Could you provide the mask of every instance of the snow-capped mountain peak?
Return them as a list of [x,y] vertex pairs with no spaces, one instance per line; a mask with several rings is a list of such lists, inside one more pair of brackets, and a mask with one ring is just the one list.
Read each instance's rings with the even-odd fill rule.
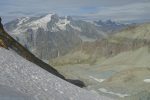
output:
[[54,15],[53,13],[51,14],[49,14],[41,18],[34,21],[31,21],[31,23],[29,23],[29,26],[33,27],[34,29],[38,29],[39,27],[42,28],[47,29],[47,23],[51,21],[51,16]]
[[10,22],[10,23],[8,23],[10,26],[5,25],[8,27],[12,27],[11,26],[10,24],[11,23],[16,25],[12,25],[17,27],[11,28],[7,28],[12,30],[9,30],[12,32],[10,33],[17,34],[23,33],[27,31],[27,29],[31,29],[36,32],[39,28],[41,28],[45,30],[45,31],[49,31],[54,32],[63,31],[67,30],[66,26],[68,25],[72,27],[75,30],[81,31],[82,30],[78,27],[73,25],[71,25],[71,20],[69,20],[67,16],[63,17],[59,17],[59,16],[53,13],[51,13],[44,16],[38,17],[25,17],[19,18],[15,21]]

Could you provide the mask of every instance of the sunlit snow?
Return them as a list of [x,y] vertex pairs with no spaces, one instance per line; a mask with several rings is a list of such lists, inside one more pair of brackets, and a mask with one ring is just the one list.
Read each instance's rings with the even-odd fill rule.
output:
[[99,79],[92,76],[88,76],[98,82],[100,82],[100,83],[104,81],[106,79]]
[[150,83],[150,79],[144,79],[144,82],[149,83]]
[[122,98],[127,97],[125,96],[130,96],[127,94],[115,93],[116,92],[108,91],[108,90],[104,88],[100,88],[99,91],[101,91],[101,92],[110,94],[118,96]]

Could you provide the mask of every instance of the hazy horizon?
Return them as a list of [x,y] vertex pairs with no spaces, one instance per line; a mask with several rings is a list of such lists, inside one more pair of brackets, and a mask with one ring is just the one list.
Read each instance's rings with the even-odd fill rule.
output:
[[88,0],[60,0],[54,0],[56,1],[48,0],[7,0],[3,1],[1,0],[0,3],[1,4],[0,8],[1,10],[0,15],[4,20],[4,22],[7,22],[11,20],[19,17],[34,16],[38,16],[43,15],[49,13],[55,13],[61,16],[79,16],[79,18],[83,18],[89,20],[106,20],[110,19],[114,21],[123,22],[145,22],[150,21],[150,11],[149,13],[150,7],[150,1],[148,0],[110,0],[92,0],[94,1]]

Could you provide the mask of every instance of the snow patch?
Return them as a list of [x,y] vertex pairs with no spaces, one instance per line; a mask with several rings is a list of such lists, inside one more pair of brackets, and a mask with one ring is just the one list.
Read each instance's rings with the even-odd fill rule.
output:
[[150,79],[144,79],[145,84],[146,83],[150,83]]
[[58,23],[56,23],[56,24],[60,30],[66,30],[66,25],[70,24],[70,22],[71,21],[67,20],[66,16],[65,19],[59,19]]
[[104,81],[106,79],[99,79],[92,76],[88,76],[91,78],[100,83]]
[[98,89],[98,90],[104,93],[106,93],[118,96],[122,98],[127,97],[125,96],[130,96],[127,94],[115,93],[116,92],[109,91],[104,88],[102,88]]

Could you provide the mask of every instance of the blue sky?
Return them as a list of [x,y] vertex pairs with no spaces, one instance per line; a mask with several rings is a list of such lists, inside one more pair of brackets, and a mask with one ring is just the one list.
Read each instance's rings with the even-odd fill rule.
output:
[[100,19],[104,20],[111,19],[115,21],[124,22],[129,22],[136,21],[141,22],[146,21],[150,21],[150,0],[0,0],[0,16],[2,16],[3,17],[5,22],[11,20],[15,18],[26,16],[39,16],[43,14],[50,13],[52,12],[62,16],[62,15],[66,15],[79,16],[92,20],[96,20]]

